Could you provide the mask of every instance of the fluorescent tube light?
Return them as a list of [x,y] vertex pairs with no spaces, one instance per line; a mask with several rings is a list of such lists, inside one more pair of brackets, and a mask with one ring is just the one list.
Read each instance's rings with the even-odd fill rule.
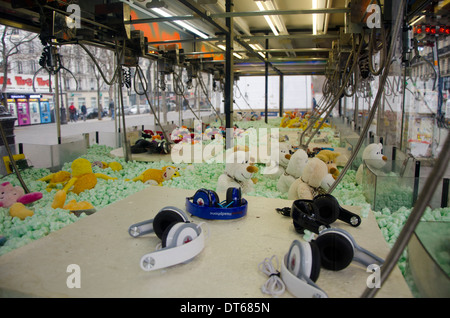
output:
[[[317,33],[317,14],[313,14],[313,20],[312,24],[313,30],[313,34],[316,35]],[[313,9],[317,9],[317,0],[312,0],[312,7]]]
[[[173,22],[199,36],[202,38],[206,39],[210,37],[209,36],[200,31],[188,24],[182,21],[180,21],[174,20]],[[173,17],[174,15],[163,10],[159,8],[152,8],[151,10],[156,13],[164,17]]]
[[[278,36],[279,34],[279,33],[276,28],[269,16],[265,15],[264,16],[264,17],[269,26],[274,34],[274,35]],[[261,2],[262,1],[257,1],[255,2],[258,7],[259,10],[262,11],[266,11],[264,7]]]
[[[260,50],[263,48],[258,44],[249,44],[249,46],[255,50]],[[265,58],[265,54],[264,56],[263,52],[257,52],[261,57]]]
[[[226,46],[225,46],[221,44],[220,44],[216,46],[225,51],[226,51]],[[241,59],[242,59],[242,56],[239,54],[235,52],[233,54],[236,58]]]

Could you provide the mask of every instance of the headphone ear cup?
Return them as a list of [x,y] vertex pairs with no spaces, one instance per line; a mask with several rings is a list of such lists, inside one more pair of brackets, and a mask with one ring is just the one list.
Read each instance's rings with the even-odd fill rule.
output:
[[176,223],[177,224],[179,223],[174,222],[167,226],[166,228],[161,236],[161,244],[162,248],[164,248],[168,246],[167,242],[168,243],[170,244],[172,242],[168,242],[168,237],[170,232]]
[[320,251],[317,245],[314,241],[311,241],[310,244],[311,248],[312,258],[311,270],[310,279],[314,282],[316,282],[318,278],[319,277],[321,264]]
[[333,232],[326,232],[321,234],[316,238],[315,242],[320,252],[321,266],[329,270],[337,271],[341,270],[345,268],[352,262],[354,255],[354,249],[352,243],[343,235],[339,233]]
[[191,241],[196,238],[199,234],[199,229],[198,231],[197,226],[191,223],[173,223],[169,225],[163,234],[161,239],[163,248],[170,248],[182,245],[187,243]]
[[290,250],[287,255],[287,263],[286,265],[290,272],[300,279],[304,276],[306,276],[314,282],[319,278],[321,262],[320,257],[320,252],[315,244],[307,243],[301,243],[297,240],[292,243]]
[[174,223],[182,222],[183,223],[188,222],[186,215],[182,211],[175,208],[171,208],[169,209],[164,209],[159,212],[155,217],[153,221],[153,229],[158,238],[162,239],[162,235],[166,230],[169,227]]
[[202,188],[198,190],[197,190],[193,197],[193,203],[194,203],[200,206],[212,206],[212,202],[210,190],[207,190]]
[[217,206],[220,202],[218,194],[213,190],[208,190],[210,194],[211,205],[209,206],[213,207]]
[[332,196],[328,194],[322,194],[324,195],[319,195],[314,198],[313,201],[317,209],[317,217],[323,222],[327,224],[331,224],[337,220],[339,216],[339,205],[336,199]]
[[233,207],[236,207],[241,205],[241,198],[242,200],[241,193],[241,188],[237,188],[231,187],[227,189],[226,198],[226,203],[227,205],[231,203],[233,203],[229,206]]

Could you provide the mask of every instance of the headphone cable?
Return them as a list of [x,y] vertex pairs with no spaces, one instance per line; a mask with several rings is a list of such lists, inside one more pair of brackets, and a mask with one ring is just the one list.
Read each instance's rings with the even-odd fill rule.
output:
[[[281,295],[285,292],[285,285],[280,277],[280,273],[277,269],[279,266],[279,261],[276,255],[274,255],[270,258],[265,258],[258,266],[259,270],[265,274],[269,277],[267,281],[262,285],[261,289],[263,293],[271,295],[275,297]],[[276,260],[276,264],[274,267],[273,261]]]

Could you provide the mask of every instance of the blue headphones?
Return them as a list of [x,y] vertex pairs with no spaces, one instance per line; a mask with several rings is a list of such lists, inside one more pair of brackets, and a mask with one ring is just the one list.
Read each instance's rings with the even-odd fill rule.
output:
[[202,188],[195,193],[193,197],[186,198],[186,211],[195,216],[206,219],[236,219],[245,216],[247,212],[248,203],[242,196],[240,188],[235,188],[231,187],[227,189],[226,196],[226,200],[221,202],[218,195],[215,191]]

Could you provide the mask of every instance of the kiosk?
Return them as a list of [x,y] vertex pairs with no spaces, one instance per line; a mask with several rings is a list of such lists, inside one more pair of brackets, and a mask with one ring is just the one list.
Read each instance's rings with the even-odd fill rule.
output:
[[25,98],[17,98],[16,101],[17,107],[17,111],[18,125],[20,126],[29,125],[31,124],[30,120],[30,116],[28,100]]
[[[16,101],[13,99],[7,99],[8,108],[13,117],[16,117],[17,119],[17,114]],[[14,126],[18,126],[18,121],[15,121]]]
[[37,98],[30,98],[29,101],[30,121],[31,124],[40,124],[41,122],[40,110],[39,103],[39,99]]
[[48,99],[42,99],[41,97],[40,101],[39,106],[40,104],[40,119],[41,123],[50,123],[51,121],[51,116],[50,107]]

